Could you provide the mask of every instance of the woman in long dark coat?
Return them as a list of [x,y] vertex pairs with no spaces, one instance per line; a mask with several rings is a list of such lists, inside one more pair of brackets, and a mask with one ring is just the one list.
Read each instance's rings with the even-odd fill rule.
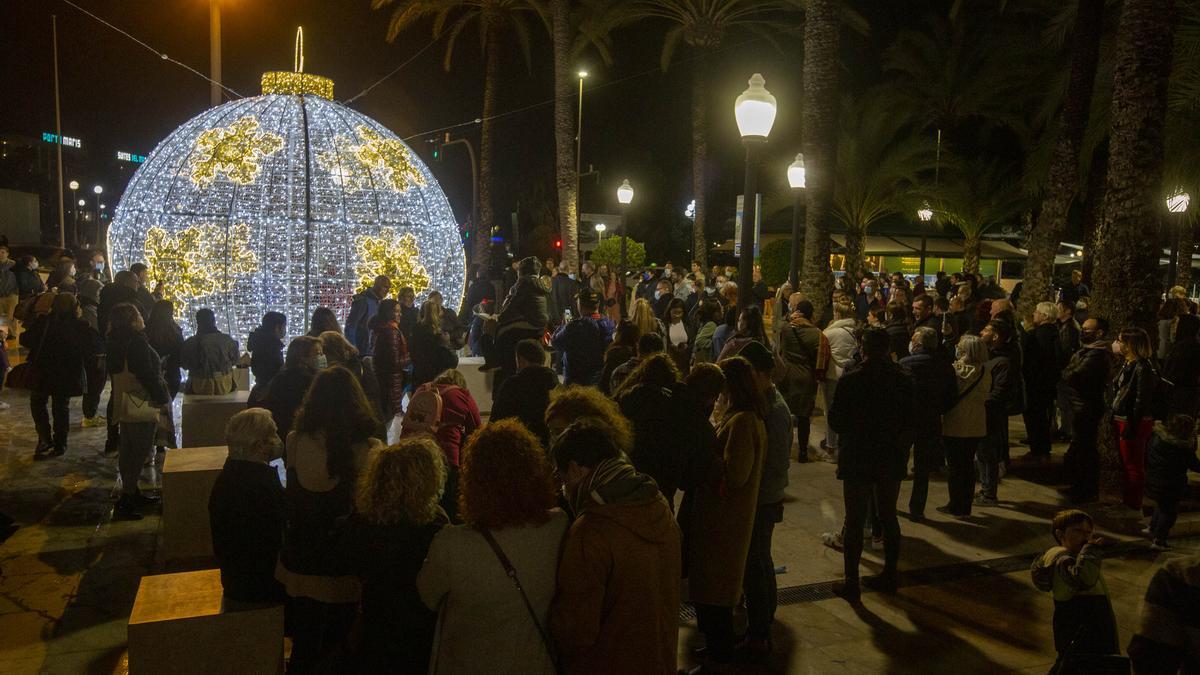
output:
[[[50,313],[38,318],[21,337],[20,343],[30,350],[28,360],[34,376],[34,384],[30,397],[31,413],[38,436],[35,458],[65,455],[69,425],[69,402],[72,397],[82,396],[86,388],[85,362],[103,349],[99,334],[80,317],[79,305],[74,295],[62,293],[54,298]],[[47,408],[47,402],[51,403],[53,414],[53,428]]]

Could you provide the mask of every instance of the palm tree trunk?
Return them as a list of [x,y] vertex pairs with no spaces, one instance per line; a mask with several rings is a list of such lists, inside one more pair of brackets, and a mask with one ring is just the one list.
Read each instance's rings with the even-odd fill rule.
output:
[[807,173],[806,178],[806,225],[803,274],[800,287],[814,307],[814,317],[820,317],[830,301],[833,279],[830,267],[830,242],[828,224],[834,192],[833,180],[836,157],[838,82],[838,54],[840,31],[837,0],[808,0],[804,32],[804,63],[803,67],[804,95],[802,122]]
[[981,235],[967,235],[964,239],[963,265],[962,266],[963,272],[978,275],[980,267],[981,249]]
[[1095,148],[1089,170],[1087,192],[1084,203],[1083,225],[1083,253],[1081,269],[1085,283],[1092,284],[1092,271],[1098,266],[1098,250],[1096,235],[1099,229],[1099,222],[1103,215],[1103,207],[1106,188],[1108,153],[1106,140]]
[[856,226],[847,227],[845,239],[845,269],[850,278],[857,280],[862,278],[865,265],[865,244],[866,228],[860,228]]
[[497,18],[485,10],[481,28],[484,33],[485,55],[485,74],[479,162],[479,208],[480,222],[476,225],[475,240],[473,251],[473,262],[485,267],[489,264],[490,242],[492,227],[496,225],[493,198],[493,169],[494,145],[493,132],[500,63],[500,27]]
[[1080,148],[1087,125],[1096,75],[1103,24],[1104,0],[1079,0],[1074,26],[1071,56],[1070,76],[1064,105],[1058,123],[1058,135],[1050,168],[1048,188],[1037,220],[1028,239],[1029,256],[1025,269],[1023,289],[1017,310],[1018,316],[1031,318],[1033,309],[1038,302],[1054,299],[1052,288],[1054,261],[1062,236],[1066,229],[1069,209],[1079,186],[1078,168]]
[[1179,238],[1179,246],[1177,260],[1177,277],[1176,284],[1187,289],[1191,282],[1192,256],[1194,249],[1194,222],[1190,214],[1185,214],[1180,225]]
[[693,191],[695,202],[693,233],[693,251],[692,260],[699,262],[702,269],[707,269],[707,236],[706,231],[708,178],[707,161],[707,111],[706,98],[709,92],[709,74],[703,53],[698,51],[696,60],[692,65],[691,115],[692,129],[692,165]]
[[1095,268],[1095,286],[1090,314],[1107,317],[1114,330],[1138,325],[1155,336],[1157,301],[1162,291],[1158,266],[1160,255],[1159,195],[1163,170],[1166,99],[1171,66],[1175,0],[1126,0],[1121,15],[1115,52],[1111,133],[1104,215],[1097,236],[1103,263]]
[[569,0],[551,0],[552,26],[552,37],[554,53],[554,90],[555,94],[554,115],[556,154],[556,181],[558,205],[558,220],[562,243],[562,260],[577,269],[578,261],[578,178],[576,168],[576,106],[570,69],[570,53],[571,33]]

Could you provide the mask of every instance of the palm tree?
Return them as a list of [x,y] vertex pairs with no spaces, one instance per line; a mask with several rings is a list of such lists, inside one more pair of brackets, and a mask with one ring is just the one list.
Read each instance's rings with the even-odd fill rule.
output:
[[938,190],[935,210],[942,220],[958,229],[964,236],[963,271],[978,274],[980,264],[982,235],[993,227],[1012,222],[1029,207],[1029,198],[1012,170],[1008,167],[978,159],[963,162],[961,170],[953,172]]
[[807,165],[804,257],[801,289],[814,306],[814,316],[821,316],[831,297],[833,278],[830,267],[830,247],[828,221],[834,197],[834,179],[837,156],[838,52],[840,40],[839,14],[841,9],[839,0],[808,0],[804,36],[804,106],[802,116],[803,150]]
[[387,40],[393,42],[399,33],[428,18],[432,18],[432,32],[435,39],[446,37],[444,68],[449,72],[458,39],[473,26],[478,33],[485,61],[484,83],[479,162],[479,222],[474,224],[473,263],[484,265],[488,262],[488,242],[495,224],[493,163],[494,153],[494,125],[501,63],[506,48],[515,42],[524,57],[527,67],[531,67],[531,45],[529,19],[538,15],[539,6],[525,0],[371,0],[374,10],[395,5],[390,21]]
[[1038,217],[1027,241],[1029,254],[1025,269],[1024,283],[1017,310],[1018,316],[1030,316],[1037,303],[1050,298],[1055,255],[1067,226],[1068,212],[1079,190],[1079,164],[1082,142],[1087,128],[1098,64],[1101,39],[1103,32],[1104,0],[1078,0],[1071,47],[1070,73],[1065,100],[1056,126],[1058,136],[1054,146],[1047,188]]
[[1154,334],[1156,321],[1155,310],[1161,291],[1158,272],[1161,201],[1168,80],[1172,67],[1173,0],[1126,0],[1121,13],[1114,63],[1111,135],[1104,214],[1097,233],[1102,265],[1095,267],[1091,314],[1107,317],[1116,330],[1137,324]]
[[865,263],[865,238],[871,225],[889,216],[915,209],[922,173],[935,170],[935,148],[924,138],[905,134],[899,129],[887,103],[887,98],[876,93],[855,104],[848,100],[843,104],[843,124],[838,143],[836,184],[833,202],[833,216],[846,227],[846,271],[853,279],[861,278]]
[[572,65],[582,52],[590,48],[596,52],[604,63],[612,64],[610,33],[627,19],[627,5],[618,0],[549,0],[547,12],[550,18],[550,29],[554,54],[554,117],[556,156],[556,180],[558,199],[558,218],[562,242],[562,259],[576,265],[579,259],[578,242],[578,184],[576,148],[577,118],[575,103],[576,74]]
[[[693,49],[691,107],[692,141],[692,178],[695,203],[693,258],[707,268],[707,220],[708,168],[707,120],[710,70],[708,53],[718,48],[730,30],[741,29],[756,31],[791,27],[780,19],[799,8],[790,0],[634,0],[629,9],[628,19],[661,19],[671,24],[664,36],[660,59],[662,70],[666,70],[675,57],[680,41]],[[830,4],[828,0],[817,2],[810,0],[808,4]]]

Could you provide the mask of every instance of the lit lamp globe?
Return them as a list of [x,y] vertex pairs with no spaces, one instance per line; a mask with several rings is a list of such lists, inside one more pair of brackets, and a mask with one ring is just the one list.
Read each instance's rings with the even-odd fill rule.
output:
[[634,196],[634,191],[627,178],[617,190],[617,195],[619,203],[623,205],[627,205],[631,203]]
[[243,341],[269,310],[284,312],[291,335],[306,333],[313,310],[328,306],[344,324],[353,294],[369,286],[378,274],[390,277],[393,289],[413,287],[419,302],[434,290],[440,291],[448,308],[460,308],[465,280],[465,257],[456,221],[446,197],[431,172],[402,140],[375,120],[333,101],[333,81],[304,72],[269,72],[262,76],[262,95],[233,101],[206,111],[183,124],[158,145],[134,175],[118,206],[107,238],[114,268],[125,269],[135,263],[147,264],[152,283],[162,282],[165,298],[173,300],[185,334],[190,333],[197,309],[212,308],[222,329]]
[[1166,205],[1169,212],[1176,213],[1183,213],[1187,211],[1190,203],[1190,196],[1187,192],[1179,191],[1166,200]]
[[78,202],[78,206],[82,207],[86,205],[86,201],[83,199],[79,199]]
[[735,119],[742,138],[765,140],[772,128],[775,120],[777,108],[775,97],[765,89],[765,80],[761,74],[755,73],[749,80],[749,88],[735,100]]
[[68,185],[69,189],[73,191],[78,190],[79,186],[81,185],[77,182],[79,181],[71,180]]
[[787,176],[790,187],[794,189],[802,189],[806,187],[806,171],[803,153],[798,153],[793,163],[789,165],[787,172]]
[[917,210],[917,216],[921,222],[929,222],[933,216],[933,212],[928,202],[924,202],[921,208]]
[[95,185],[93,189],[94,194],[99,195],[103,193],[103,187],[99,185]]

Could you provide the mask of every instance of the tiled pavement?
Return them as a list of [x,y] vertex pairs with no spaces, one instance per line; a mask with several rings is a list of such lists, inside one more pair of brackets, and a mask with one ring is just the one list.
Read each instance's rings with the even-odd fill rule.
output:
[[[778,579],[786,603],[779,606],[772,658],[766,666],[742,667],[745,672],[832,673],[948,673],[1045,672],[1054,659],[1049,626],[1052,603],[1047,595],[1035,592],[1016,557],[1033,555],[1051,544],[1045,520],[1061,505],[1054,487],[1026,479],[1020,470],[1001,484],[1001,506],[979,510],[970,521],[953,521],[932,510],[946,499],[944,481],[931,485],[927,522],[915,525],[903,519],[902,570],[916,570],[896,596],[864,595],[861,608],[827,596],[825,584],[840,577],[841,555],[819,544],[819,535],[841,525],[841,494],[831,464],[793,464],[784,521],[775,529],[775,564],[788,568]],[[0,546],[0,673],[125,673],[126,622],[141,574],[153,573],[158,516],[138,522],[112,522],[109,497],[116,474],[115,457],[102,456],[103,429],[81,429],[77,401],[74,406],[69,452],[61,459],[33,462],[34,437],[24,394],[10,391],[0,397],[14,406],[0,413],[0,509],[22,527]],[[1105,571],[1125,642],[1136,624],[1138,605],[1147,581],[1166,556],[1200,553],[1200,539],[1179,539],[1173,553],[1154,555],[1143,548],[1130,548],[1105,562]],[[680,635],[680,665],[689,664],[688,650],[699,643],[690,621]],[[979,574],[965,564],[1001,560],[1000,571]],[[877,571],[881,559],[867,547],[863,572]],[[1134,541],[1128,523],[1118,538]],[[819,420],[814,420],[813,441],[823,432]],[[902,511],[907,501],[907,483],[900,500]],[[145,479],[156,480],[155,470],[146,470]]]

